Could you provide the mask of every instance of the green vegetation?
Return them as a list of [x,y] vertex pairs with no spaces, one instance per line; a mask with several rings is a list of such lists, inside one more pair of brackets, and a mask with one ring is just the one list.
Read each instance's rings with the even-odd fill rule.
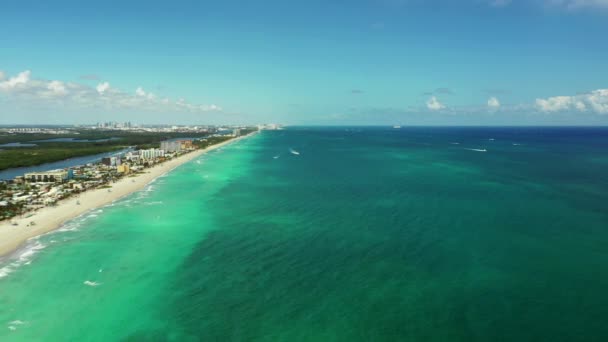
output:
[[[144,148],[158,148],[163,140],[178,138],[202,138],[207,134],[181,133],[134,132],[112,131],[75,130],[71,134],[30,134],[20,133],[16,134],[0,133],[0,144],[15,143],[31,143],[37,145],[30,147],[0,147],[0,170],[11,168],[37,165],[83,156],[115,151],[129,147]],[[39,140],[55,139],[72,138],[80,140],[93,140],[89,142],[35,142]],[[111,138],[115,139],[103,141],[97,141]]]
[[[163,140],[183,138],[203,139],[194,141],[194,144],[200,148],[204,148],[231,139],[232,136],[210,137],[205,133],[159,132],[142,132],[107,130],[74,129],[65,134],[50,134],[0,133],[0,145],[10,143],[23,143],[36,144],[36,146],[26,147],[0,147],[0,170],[18,167],[32,166],[77,157],[115,151],[129,147],[139,149],[158,148]],[[81,142],[74,142],[56,141],[40,142],[40,140],[59,139],[67,138],[81,140]],[[241,130],[241,136],[256,130],[255,128]]]
[[232,136],[223,136],[221,137],[214,137],[204,138],[200,140],[196,140],[192,143],[199,148],[203,149],[216,144],[224,142],[233,138]]
[[[193,141],[193,144],[199,148],[203,149],[216,144],[224,142],[233,138],[233,136],[221,136],[217,137],[211,137]],[[241,136],[242,136],[246,135],[255,131],[257,131],[257,128],[253,128],[249,129],[241,129]]]
[[[0,144],[13,143],[17,142],[24,143],[32,143],[40,145],[61,144],[67,144],[72,145],[76,143],[72,142],[36,142],[34,141],[42,140],[64,138],[71,138],[79,140],[93,140],[90,142],[77,142],[81,144],[107,145],[105,144],[115,145],[136,146],[148,144],[157,144],[163,140],[177,138],[197,138],[206,136],[206,134],[200,133],[162,132],[145,132],[127,131],[78,129],[70,131],[73,133],[61,134],[41,134],[9,133],[0,133]],[[109,141],[96,141],[111,138],[117,138]]]
[[122,146],[75,146],[71,148],[48,147],[45,146],[33,148],[17,148],[7,149],[0,151],[0,170],[17,167],[31,166],[68,159],[74,157],[90,155],[119,150],[123,148]]

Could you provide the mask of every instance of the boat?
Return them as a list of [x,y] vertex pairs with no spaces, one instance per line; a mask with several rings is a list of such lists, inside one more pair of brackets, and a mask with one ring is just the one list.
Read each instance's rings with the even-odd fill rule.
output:
[[290,153],[294,154],[295,155],[300,155],[300,152],[296,151],[297,150],[290,149]]
[[395,129],[399,129],[402,127],[400,125],[396,125],[392,127]]

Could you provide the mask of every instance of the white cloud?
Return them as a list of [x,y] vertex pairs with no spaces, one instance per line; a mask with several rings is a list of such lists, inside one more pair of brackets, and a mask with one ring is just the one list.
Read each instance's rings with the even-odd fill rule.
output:
[[500,108],[501,105],[499,101],[496,97],[493,97],[489,98],[487,103],[488,107],[492,109],[496,109]]
[[51,97],[52,96],[64,96],[68,94],[68,92],[65,86],[62,82],[58,81],[50,81],[47,87],[50,92]]
[[592,93],[586,95],[587,102],[593,110],[601,114],[608,114],[608,89],[601,89],[590,92]]
[[138,87],[135,92],[137,96],[144,97],[146,96],[146,94],[144,90],[140,87]]
[[103,83],[99,83],[96,87],[97,92],[102,95],[110,88],[110,84],[107,82],[101,82]]
[[154,94],[145,92],[142,87],[138,87],[135,92],[136,95],[140,97],[144,97],[150,100],[154,100],[156,97]]
[[579,101],[575,103],[575,108],[579,111],[586,111],[586,105],[582,102]]
[[210,104],[212,105],[200,105],[199,108],[200,110],[205,111],[222,111],[222,108],[214,104]]
[[444,109],[445,107],[442,103],[441,104],[435,96],[432,96],[426,103],[428,109],[434,111]]
[[22,87],[30,81],[30,77],[31,73],[29,70],[27,70],[18,74],[18,75],[8,79],[8,80],[1,82],[0,83],[0,90],[3,90],[8,91],[17,88]]
[[583,112],[589,109],[594,112],[600,114],[608,114],[608,89],[599,89],[588,93],[572,96],[557,96],[544,99],[542,98],[536,99],[536,108],[541,111],[549,113],[552,112],[558,112],[572,110]]
[[5,73],[2,71],[0,71],[0,81],[2,81],[5,77]]
[[136,89],[135,94],[124,92],[118,89],[111,87],[109,82],[101,82],[94,87],[84,84],[54,80],[32,79],[30,70],[28,70],[6,80],[0,79],[0,94],[6,95],[8,99],[24,104],[41,104],[45,106],[59,103],[66,108],[79,110],[87,108],[99,108],[105,110],[123,110],[146,111],[181,112],[199,113],[208,112],[221,112],[222,108],[214,104],[192,104],[181,98],[177,101],[172,101],[168,98],[158,99],[154,94],[146,92],[141,86]]
[[566,110],[571,107],[572,97],[568,96],[557,96],[544,99],[536,99],[536,105],[538,109],[544,112],[554,112]]

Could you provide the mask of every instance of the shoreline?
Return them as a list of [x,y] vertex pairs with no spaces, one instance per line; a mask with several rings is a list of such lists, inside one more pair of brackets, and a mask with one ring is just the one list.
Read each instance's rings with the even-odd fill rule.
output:
[[[182,155],[169,161],[154,166],[145,170],[146,172],[135,177],[126,176],[111,185],[112,193],[106,188],[90,190],[63,200],[53,207],[45,207],[39,210],[26,213],[20,217],[0,222],[0,258],[6,257],[16,251],[30,239],[50,232],[59,228],[67,222],[89,211],[106,205],[142,189],[155,179],[192,160],[206,153],[251,136],[258,133],[254,132],[244,136],[236,138]],[[13,226],[11,222],[17,222],[19,226]],[[33,226],[28,224],[33,221],[37,224]]]

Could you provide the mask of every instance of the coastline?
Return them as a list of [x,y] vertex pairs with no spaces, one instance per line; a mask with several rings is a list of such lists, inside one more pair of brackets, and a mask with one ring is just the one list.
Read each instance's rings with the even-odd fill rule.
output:
[[[254,132],[247,135],[230,140],[185,154],[176,158],[145,170],[146,172],[135,177],[124,177],[112,184],[111,193],[106,188],[90,190],[73,197],[62,200],[54,207],[46,207],[34,212],[27,213],[21,217],[0,222],[0,257],[4,257],[19,249],[28,239],[45,234],[59,228],[65,223],[89,211],[111,203],[119,199],[142,189],[155,179],[171,171],[177,167],[198,157],[208,152],[251,136],[258,132]],[[28,224],[33,221],[37,224],[33,226]],[[13,226],[11,222],[17,222],[18,226]],[[76,204],[79,200],[80,205]]]

